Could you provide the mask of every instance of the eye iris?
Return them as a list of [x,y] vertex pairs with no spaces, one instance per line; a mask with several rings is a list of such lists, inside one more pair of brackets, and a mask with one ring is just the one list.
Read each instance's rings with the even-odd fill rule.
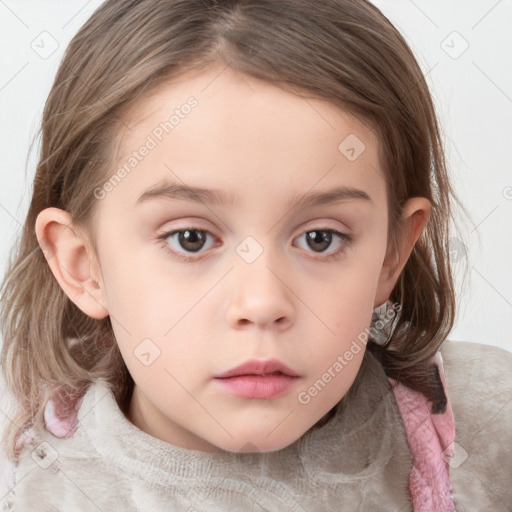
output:
[[[332,233],[325,231],[312,231],[308,232],[307,238],[307,242],[310,247],[314,250],[318,250],[320,252],[328,248],[332,240]],[[310,244],[313,243],[313,245]]]
[[203,246],[205,242],[205,233],[201,231],[195,230],[186,230],[179,232],[179,242],[182,247],[188,251],[195,252],[199,251]]

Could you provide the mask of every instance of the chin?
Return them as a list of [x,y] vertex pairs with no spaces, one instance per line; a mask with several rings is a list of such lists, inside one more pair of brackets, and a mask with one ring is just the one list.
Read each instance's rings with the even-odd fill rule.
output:
[[291,445],[297,438],[290,437],[290,435],[280,438],[273,437],[272,439],[258,435],[246,436],[241,435],[233,438],[230,438],[228,442],[217,445],[221,450],[239,453],[270,452],[277,451]]

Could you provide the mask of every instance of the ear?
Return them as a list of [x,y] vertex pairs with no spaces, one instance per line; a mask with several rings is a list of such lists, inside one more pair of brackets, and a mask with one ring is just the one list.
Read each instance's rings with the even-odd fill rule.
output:
[[73,224],[70,214],[63,210],[51,207],[41,211],[37,217],[35,225],[36,236],[53,275],[62,289],[73,303],[77,305],[86,315],[96,319],[101,319],[108,316],[104,294],[98,283],[99,272],[95,272],[95,261],[93,252],[86,244],[85,237],[78,236],[79,231]]
[[388,300],[395,285],[408,259],[417,240],[420,236],[429,218],[431,209],[431,204],[428,199],[421,197],[415,197],[409,199],[404,205],[401,219],[403,235],[398,237],[398,246],[396,251],[394,248],[389,248],[379,278],[375,299],[374,308]]

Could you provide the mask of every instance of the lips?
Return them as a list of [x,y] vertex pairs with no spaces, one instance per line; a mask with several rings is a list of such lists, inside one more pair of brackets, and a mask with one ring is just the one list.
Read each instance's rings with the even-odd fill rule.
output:
[[249,399],[259,399],[268,400],[280,397],[293,389],[294,386],[300,381],[299,377],[290,376],[282,373],[262,375],[241,375],[214,379],[216,383],[231,394],[240,398]]
[[269,360],[250,360],[221,374],[215,376],[215,381],[225,390],[238,397],[246,399],[262,399],[267,400],[276,398],[283,395],[291,390],[300,380],[299,375],[293,370],[277,359],[271,359]]
[[300,376],[293,370],[277,359],[271,359],[269,360],[250,360],[221,374],[215,376],[215,378],[227,378],[235,376],[250,375],[257,375],[261,376],[272,375],[284,375],[294,377]]

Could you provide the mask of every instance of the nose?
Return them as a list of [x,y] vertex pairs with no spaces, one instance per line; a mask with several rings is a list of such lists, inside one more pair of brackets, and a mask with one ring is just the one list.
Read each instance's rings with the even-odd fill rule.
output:
[[233,288],[227,310],[227,322],[233,329],[244,329],[256,326],[262,329],[273,330],[284,330],[290,327],[295,319],[295,307],[292,300],[294,295],[284,274],[276,270],[275,265],[270,265],[268,260],[261,256],[257,261],[249,264],[242,261],[237,263],[237,267],[233,273]]

